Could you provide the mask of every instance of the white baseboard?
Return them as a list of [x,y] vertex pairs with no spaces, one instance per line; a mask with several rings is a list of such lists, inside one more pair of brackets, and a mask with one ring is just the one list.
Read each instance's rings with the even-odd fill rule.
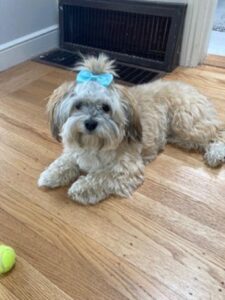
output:
[[7,69],[22,62],[32,58],[38,55],[43,52],[45,52],[58,47],[59,41],[58,35],[59,37],[58,25],[54,25],[49,27],[35,32],[17,39],[4,44],[0,46],[0,72]]

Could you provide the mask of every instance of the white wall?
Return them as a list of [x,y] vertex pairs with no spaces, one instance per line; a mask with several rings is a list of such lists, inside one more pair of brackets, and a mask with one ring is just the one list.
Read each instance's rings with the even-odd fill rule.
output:
[[57,13],[57,9],[56,0],[0,0],[0,16],[1,14],[0,23],[0,29],[1,27],[0,36],[0,44],[2,44],[31,33],[58,23]]
[[8,68],[14,65],[51,49],[57,47],[58,43],[58,0],[0,0],[0,71]]
[[[209,43],[209,39],[212,29],[214,16],[216,8],[217,0],[157,0],[163,2],[167,2],[185,3],[188,5],[186,15],[182,45],[180,61],[180,65],[190,67],[194,67],[203,62],[207,54],[208,47]],[[155,0],[153,0],[147,0],[151,2]]]

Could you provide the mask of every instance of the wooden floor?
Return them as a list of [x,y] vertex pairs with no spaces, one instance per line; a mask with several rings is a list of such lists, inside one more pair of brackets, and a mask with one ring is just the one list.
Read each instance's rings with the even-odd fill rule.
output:
[[214,66],[218,67],[225,68],[225,56],[212,55],[208,55],[205,60],[204,63],[205,65]]
[[[128,299],[143,300],[147,299],[166,300],[188,299],[215,300],[225,299],[225,168],[211,170],[204,165],[201,156],[195,153],[188,153],[170,146],[152,163],[146,169],[146,179],[144,185],[134,194],[132,199],[111,199],[93,207],[83,207],[72,202],[66,196],[66,188],[55,191],[42,191],[37,188],[36,183],[39,173],[61,152],[61,146],[50,138],[45,111],[46,98],[56,86],[67,79],[75,77],[72,73],[31,62],[27,62],[0,75],[0,240],[14,247],[18,255],[17,264],[13,271],[4,277],[0,277],[0,300],[70,300],[74,299],[79,300],[123,300]],[[225,120],[225,69],[205,66],[194,69],[178,69],[167,78],[178,79],[190,83],[212,98],[221,115]]]

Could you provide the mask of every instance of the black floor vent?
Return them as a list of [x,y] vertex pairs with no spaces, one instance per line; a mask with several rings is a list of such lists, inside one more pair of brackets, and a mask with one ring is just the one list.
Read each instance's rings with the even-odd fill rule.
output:
[[84,52],[91,51],[96,53],[103,52],[107,53],[110,57],[118,59],[120,61],[135,65],[163,71],[171,71],[178,65],[180,53],[186,8],[186,4],[156,2],[144,0],[59,0],[60,34],[60,47],[72,51],[79,51]]
[[[119,76],[118,81],[128,84],[139,84],[146,83],[163,75],[163,73],[156,72],[148,69],[138,68],[137,67],[121,63],[117,63],[117,72]],[[70,70],[73,70],[76,63],[80,60],[80,56],[74,53],[63,50],[58,49],[45,53],[36,58],[35,61],[37,61]]]
[[49,63],[66,68],[71,69],[79,58],[77,53],[97,55],[102,52],[118,62],[118,69],[121,80],[130,84],[145,83],[158,77],[164,72],[169,72],[173,70],[178,66],[187,4],[173,3],[166,3],[157,1],[137,0],[59,0],[59,20],[60,42],[60,49],[43,55],[37,59],[42,62]]
[[118,53],[152,59],[158,61],[164,61],[165,59],[167,43],[171,26],[171,18],[164,16],[158,16],[120,11],[112,10],[106,10],[97,8],[67,5],[63,5],[64,42],[70,44],[78,44],[93,48],[102,49],[108,51],[113,51]]

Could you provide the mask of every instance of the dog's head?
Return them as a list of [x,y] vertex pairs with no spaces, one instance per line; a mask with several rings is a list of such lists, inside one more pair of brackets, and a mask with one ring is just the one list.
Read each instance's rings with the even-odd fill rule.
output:
[[48,108],[52,133],[55,138],[62,139],[64,144],[79,144],[80,147],[116,149],[123,140],[130,142],[140,142],[142,137],[142,130],[137,107],[136,101],[126,87],[114,84],[113,78],[116,74],[113,63],[103,54],[98,57],[86,57],[80,64],[78,68],[81,72],[75,82],[65,83],[53,92],[48,103]]

